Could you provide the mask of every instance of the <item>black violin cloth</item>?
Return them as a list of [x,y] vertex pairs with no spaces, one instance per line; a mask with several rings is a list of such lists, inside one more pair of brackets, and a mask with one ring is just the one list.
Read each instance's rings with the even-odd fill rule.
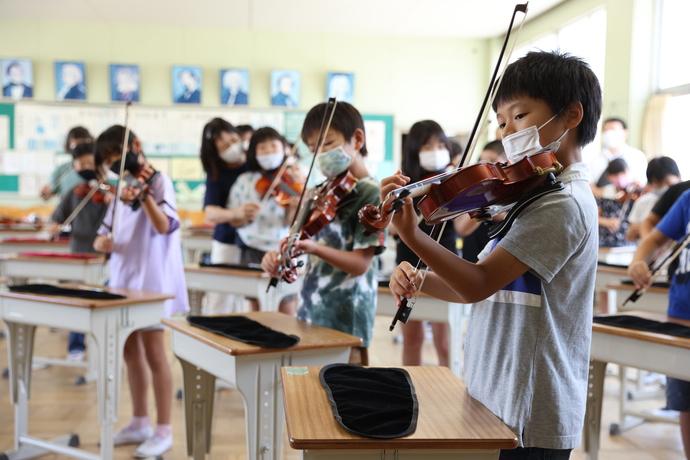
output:
[[297,335],[290,335],[274,330],[258,322],[241,315],[234,315],[232,316],[188,316],[187,321],[192,325],[211,332],[222,335],[234,340],[262,347],[279,348],[289,348],[299,343],[300,339]]
[[260,265],[255,263],[239,264],[230,264],[216,263],[218,264],[200,262],[199,265],[201,267],[208,267],[217,268],[234,269],[252,271],[263,271]]
[[687,338],[690,338],[690,327],[684,326],[676,323],[666,322],[661,322],[630,315],[618,315],[614,316],[594,316],[593,321],[597,323],[613,326],[663,334]]
[[418,402],[414,386],[407,371],[399,368],[368,368],[346,364],[331,364],[321,369],[320,380],[326,392],[331,405],[334,417],[345,430],[360,436],[384,439],[398,438],[412,434],[416,428],[418,417]]
[[109,292],[85,289],[78,289],[64,288],[53,285],[45,284],[27,284],[23,285],[19,285],[9,286],[10,291],[35,294],[82,298],[100,300],[109,300],[124,299],[127,297],[122,295],[109,293]]

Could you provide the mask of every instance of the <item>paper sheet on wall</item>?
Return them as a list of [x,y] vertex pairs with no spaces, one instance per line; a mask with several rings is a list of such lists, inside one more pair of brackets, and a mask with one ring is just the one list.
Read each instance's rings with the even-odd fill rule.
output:
[[10,121],[9,116],[5,115],[0,115],[0,152],[2,152],[9,149],[10,131]]
[[172,180],[177,181],[181,180],[192,181],[199,181],[204,179],[204,172],[200,160],[197,158],[172,158],[170,161],[170,176]]
[[20,154],[16,152],[5,152],[3,156],[3,169],[2,173],[8,175],[12,175],[21,173],[21,165]]
[[37,196],[39,193],[40,185],[38,181],[38,177],[33,174],[21,174],[19,177],[19,192],[20,196],[33,197]]
[[157,170],[166,175],[170,176],[170,160],[166,158],[147,157],[147,161]]
[[386,149],[386,125],[384,121],[376,120],[365,120],[364,122],[366,135],[367,157],[368,161],[374,164],[382,163],[385,159]]

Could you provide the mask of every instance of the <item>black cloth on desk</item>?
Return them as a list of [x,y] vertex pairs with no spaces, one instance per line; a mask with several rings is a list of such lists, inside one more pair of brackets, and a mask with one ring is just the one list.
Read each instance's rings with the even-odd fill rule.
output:
[[216,263],[218,264],[200,262],[199,265],[201,267],[208,267],[217,268],[234,269],[252,271],[264,271],[259,264],[250,263],[248,264],[230,264]]
[[98,291],[86,289],[78,289],[64,288],[47,284],[28,284],[24,285],[19,285],[9,286],[10,291],[37,294],[91,299],[102,300],[113,300],[126,298],[126,296],[103,291]]
[[418,417],[418,402],[414,386],[406,370],[398,368],[366,368],[359,366],[344,364],[331,364],[321,369],[320,380],[326,392],[332,408],[333,414],[343,428],[354,434],[367,437],[389,439],[410,435],[415,431]]
[[619,327],[651,332],[680,337],[690,338],[690,327],[670,322],[661,322],[630,315],[617,315],[613,316],[594,316],[593,321],[597,323]]
[[300,339],[297,335],[290,335],[274,330],[260,323],[243,316],[188,316],[188,322],[192,325],[211,332],[219,334],[234,340],[262,347],[279,348],[289,348],[299,343]]

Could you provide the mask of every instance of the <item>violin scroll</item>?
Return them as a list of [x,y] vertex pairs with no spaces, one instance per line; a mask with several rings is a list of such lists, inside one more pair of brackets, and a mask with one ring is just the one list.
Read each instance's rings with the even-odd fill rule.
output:
[[404,199],[411,194],[411,190],[403,190],[400,194],[392,197],[379,207],[369,204],[366,205],[359,210],[358,215],[360,222],[365,228],[365,236],[380,232],[389,226],[394,213],[400,210],[404,204]]

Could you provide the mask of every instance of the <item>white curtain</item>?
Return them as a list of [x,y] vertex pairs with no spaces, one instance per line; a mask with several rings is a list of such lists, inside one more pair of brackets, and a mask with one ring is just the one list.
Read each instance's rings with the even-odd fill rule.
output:
[[669,94],[656,94],[651,96],[645,113],[642,134],[642,149],[648,160],[660,156],[664,155],[664,123],[667,105],[669,100],[672,96]]

